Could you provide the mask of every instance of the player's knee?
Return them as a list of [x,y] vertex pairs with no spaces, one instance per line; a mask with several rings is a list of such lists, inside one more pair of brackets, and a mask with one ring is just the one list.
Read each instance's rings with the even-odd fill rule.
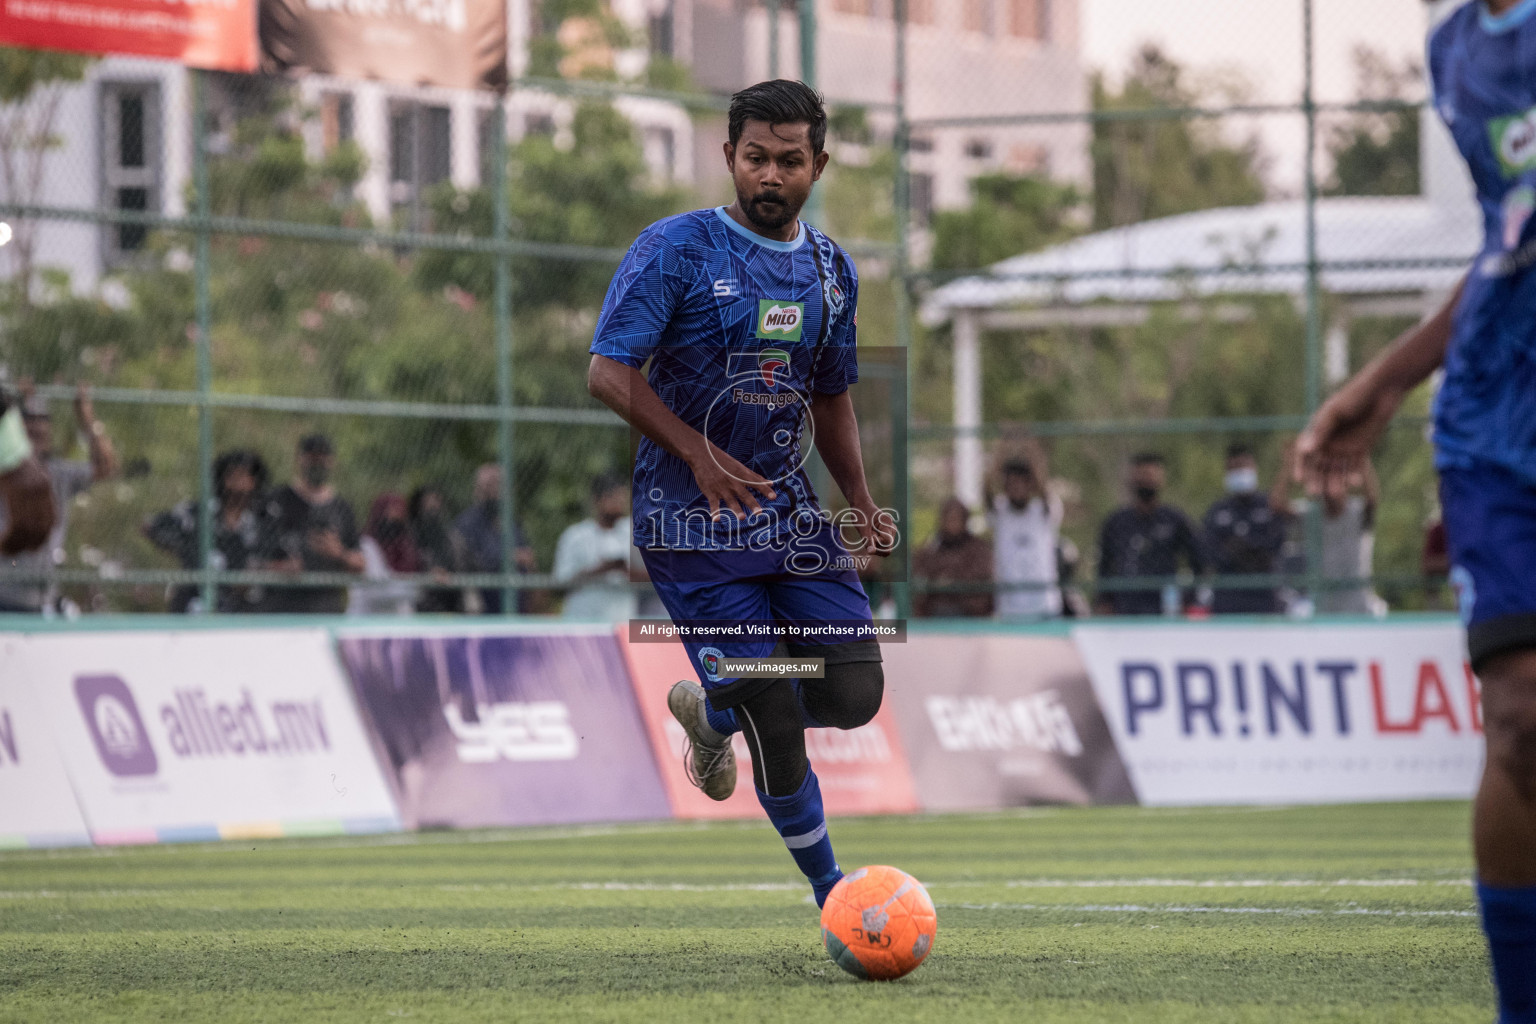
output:
[[1489,769],[1500,771],[1525,802],[1536,803],[1536,650],[1526,650],[1492,658],[1482,668],[1486,743]]
[[803,680],[802,689],[807,711],[819,722],[829,727],[847,730],[863,726],[873,719],[880,708],[883,697],[883,665],[879,662],[827,664],[823,680]]

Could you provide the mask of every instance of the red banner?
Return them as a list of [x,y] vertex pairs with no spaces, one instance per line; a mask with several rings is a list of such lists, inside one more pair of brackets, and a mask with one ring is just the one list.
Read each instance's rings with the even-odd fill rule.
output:
[[120,54],[172,59],[193,67],[231,71],[254,71],[258,65],[255,0],[0,0],[0,45],[101,54]]
[[[870,723],[856,730],[811,729],[806,732],[807,753],[817,774],[827,812],[834,816],[909,813],[918,810],[916,789],[896,721],[889,707],[884,707]],[[629,643],[625,627],[617,631],[625,653],[641,714],[658,760],[662,779],[675,816],[683,818],[761,818],[763,813],[754,795],[747,744],[737,735],[734,746],[740,771],[736,794],[723,802],[712,801],[688,781],[682,764],[683,731],[667,710],[666,694],[677,679],[696,679],[685,647],[680,643]]]

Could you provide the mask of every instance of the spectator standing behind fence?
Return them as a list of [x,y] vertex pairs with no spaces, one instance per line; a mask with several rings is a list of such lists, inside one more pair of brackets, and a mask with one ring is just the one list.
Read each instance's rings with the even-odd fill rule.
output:
[[992,544],[970,531],[969,524],[970,511],[961,500],[951,497],[941,507],[937,532],[913,555],[913,573],[919,583],[939,587],[975,586],[975,590],[940,592],[919,588],[912,598],[913,615],[920,617],[983,617],[992,614],[994,608]]
[[350,587],[347,613],[351,615],[411,615],[415,610],[420,590],[415,582],[397,578],[401,574],[414,575],[423,571],[423,564],[410,526],[406,499],[399,494],[388,492],[375,497],[358,547],[364,560],[363,581]]
[[1060,616],[1063,604],[1059,587],[1058,540],[1063,511],[1061,500],[1049,493],[1047,464],[1043,450],[1035,443],[1026,458],[1008,460],[1002,468],[1003,493],[993,499],[991,513],[995,580],[999,585],[995,606],[1000,618],[1039,618]]
[[638,599],[630,583],[637,565],[632,540],[632,525],[629,513],[629,483],[605,473],[594,480],[591,491],[594,516],[565,528],[558,540],[553,569],[556,582],[571,587],[566,593],[563,612],[565,618],[619,622],[635,617],[638,611]]
[[[365,567],[354,513],[349,503],[337,494],[331,482],[335,466],[334,448],[328,437],[317,433],[302,437],[296,450],[295,478],[272,494],[267,504],[268,538],[264,545],[268,567],[290,572],[361,573]],[[342,614],[346,609],[349,595],[346,586],[268,587],[262,609],[269,612]]]
[[[1289,455],[1281,459],[1281,466],[1269,494],[1260,492],[1256,457],[1250,447],[1238,442],[1227,447],[1224,484],[1225,494],[1208,508],[1203,521],[1206,545],[1218,575],[1252,575],[1274,573],[1286,538]],[[1276,614],[1282,610],[1276,586],[1254,587],[1217,586],[1213,597],[1211,612],[1218,614]]]
[[[407,501],[407,512],[412,534],[424,571],[443,581],[450,575],[460,571],[462,564],[462,542],[448,519],[443,493],[435,486],[424,486],[414,490]],[[455,613],[464,611],[462,590],[449,586],[428,586],[423,589],[416,610],[425,613]]]
[[[211,472],[216,495],[211,498],[212,540],[209,563],[216,570],[244,571],[255,567],[265,531],[260,516],[265,507],[263,501],[270,475],[263,459],[253,451],[238,449],[223,453],[215,459]],[[202,567],[198,505],[190,499],[150,517],[143,526],[143,535],[155,546],[174,555],[184,570],[196,570]],[[245,586],[219,586],[216,593],[217,611],[223,613],[255,612],[261,596],[260,589]],[[195,613],[203,610],[199,585],[185,584],[172,588],[168,610],[177,613]]]
[[[8,566],[41,574],[37,579],[0,583],[0,611],[38,613],[52,609],[58,599],[57,589],[46,576],[65,560],[65,544],[70,514],[76,496],[87,491],[95,483],[116,475],[118,460],[104,425],[96,418],[88,386],[82,384],[77,388],[74,406],[77,429],[88,445],[89,461],[62,459],[56,453],[53,426],[46,402],[33,395],[31,385],[23,385],[21,396],[22,421],[36,461],[49,476],[56,517],[46,543],[36,549],[8,560]],[[0,509],[0,536],[5,533],[4,509]]]
[[[1373,574],[1374,522],[1379,496],[1379,482],[1372,463],[1365,461],[1358,486],[1352,483],[1348,492],[1324,491],[1321,527],[1321,575],[1325,581],[1364,580]],[[1339,588],[1324,586],[1316,596],[1315,607],[1318,612],[1329,614],[1378,615],[1385,612],[1385,604],[1368,582]]]
[[34,456],[25,429],[20,406],[0,381],[0,566],[11,567],[17,555],[31,551],[44,544],[55,520],[51,490],[46,472]]
[[[1194,525],[1182,509],[1160,502],[1166,476],[1165,460],[1160,454],[1149,452],[1134,455],[1130,462],[1129,483],[1133,502],[1111,514],[1101,528],[1098,579],[1102,582],[1131,577],[1173,577],[1179,572],[1181,556],[1197,576],[1206,572],[1207,559]],[[1135,615],[1177,614],[1184,603],[1178,587],[1170,581],[1164,585],[1102,591],[1096,600],[1096,609],[1102,614]]]
[[[499,464],[487,463],[476,471],[472,505],[459,516],[455,524],[464,543],[466,571],[476,573],[498,573],[502,571],[502,534],[500,522],[500,497],[502,477]],[[514,524],[514,565],[518,573],[533,573],[537,566],[535,556],[518,524]],[[484,588],[478,592],[482,613],[487,614],[501,614],[503,607],[501,588]],[[522,590],[518,598],[518,612],[526,611],[528,607],[528,593]]]

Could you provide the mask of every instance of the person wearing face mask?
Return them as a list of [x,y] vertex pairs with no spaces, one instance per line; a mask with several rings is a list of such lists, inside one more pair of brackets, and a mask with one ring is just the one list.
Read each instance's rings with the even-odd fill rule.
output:
[[[502,534],[500,518],[501,468],[498,464],[488,463],[479,467],[475,477],[472,506],[459,515],[455,525],[464,545],[464,571],[476,573],[496,573],[502,571]],[[538,571],[535,555],[519,525],[514,523],[514,565],[519,573],[532,573]],[[498,588],[484,588],[478,592],[483,614],[502,614],[502,590]],[[529,612],[529,592],[519,591],[517,612]]]
[[[214,461],[212,472],[216,494],[212,500],[213,544],[209,562],[214,569],[236,571],[254,568],[263,535],[264,495],[270,475],[262,457],[251,450],[237,449],[220,454]],[[149,517],[141,531],[153,545],[175,556],[184,570],[201,569],[200,527],[196,500],[189,500]],[[258,587],[220,586],[216,595],[218,613],[255,612],[261,595]],[[184,584],[171,589],[168,610],[178,613],[202,612],[201,588],[195,584]]]
[[[1234,443],[1227,449],[1224,480],[1225,494],[1210,506],[1203,519],[1206,543],[1218,575],[1254,575],[1274,572],[1286,535],[1287,516],[1285,458],[1269,494],[1260,492],[1256,457],[1248,444]],[[1216,587],[1211,610],[1217,614],[1277,614],[1282,608],[1276,587]]]
[[[1165,460],[1159,453],[1145,452],[1131,457],[1129,483],[1133,501],[1110,515],[1101,528],[1098,578],[1101,582],[1131,577],[1174,577],[1179,570],[1181,558],[1197,576],[1207,571],[1207,556],[1194,525],[1184,511],[1160,501],[1166,475]],[[1094,609],[1101,614],[1132,615],[1155,615],[1164,611],[1163,593],[1166,584],[1128,589],[1105,589],[1097,598]]]
[[395,492],[378,495],[370,507],[366,527],[360,542],[360,551],[365,562],[364,576],[366,581],[350,588],[348,615],[411,615],[415,609],[419,590],[415,583],[395,578],[399,574],[415,574],[423,572],[426,567],[411,530],[406,499]]
[[[349,503],[337,494],[331,482],[335,466],[335,451],[329,438],[316,432],[301,439],[296,450],[295,479],[275,492],[267,503],[268,535],[265,545],[267,567],[289,572],[362,573],[365,568],[354,513]],[[349,600],[347,587],[268,587],[262,609],[268,612],[342,614]]]

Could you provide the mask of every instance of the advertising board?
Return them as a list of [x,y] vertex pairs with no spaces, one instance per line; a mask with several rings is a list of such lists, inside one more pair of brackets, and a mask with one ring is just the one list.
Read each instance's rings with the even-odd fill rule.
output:
[[46,716],[93,841],[103,844],[391,830],[400,825],[394,806],[324,629],[257,631],[44,634],[8,638],[7,671],[18,672]]
[[0,848],[68,846],[90,844],[89,834],[55,745],[50,724],[35,703],[15,652],[23,642],[19,636],[0,636]]
[[0,0],[0,44],[96,54],[123,54],[176,60],[191,67],[238,72],[255,71],[258,64],[256,0],[184,0],[175,4],[157,0]]
[[1469,797],[1475,789],[1483,754],[1478,684],[1465,660],[1461,629],[1451,621],[1435,623],[1243,626],[1083,626],[1073,632],[1141,801],[1147,804],[1302,803]]

